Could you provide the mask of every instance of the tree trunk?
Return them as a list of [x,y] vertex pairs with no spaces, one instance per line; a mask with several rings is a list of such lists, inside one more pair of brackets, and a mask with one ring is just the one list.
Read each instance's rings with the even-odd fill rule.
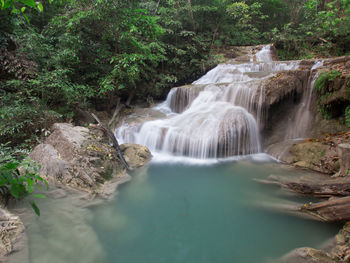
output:
[[111,130],[115,129],[119,120],[119,114],[122,109],[123,109],[124,105],[120,102],[120,98],[118,96],[117,100],[117,104],[114,112],[113,115],[108,124],[108,126]]
[[339,176],[343,176],[350,175],[350,143],[344,143],[338,145],[337,150],[339,156],[340,166]]
[[192,7],[191,0],[187,0],[188,4],[188,8],[189,16],[191,21],[192,27],[193,32],[195,32],[195,23],[193,14],[192,9]]
[[115,133],[112,133],[110,129],[103,125],[99,119],[96,115],[92,113],[92,117],[98,122],[98,124],[96,128],[101,129],[112,141],[113,146],[117,152],[120,160],[121,160],[127,170],[129,170],[129,166],[125,160],[120,149],[119,144],[114,134]]

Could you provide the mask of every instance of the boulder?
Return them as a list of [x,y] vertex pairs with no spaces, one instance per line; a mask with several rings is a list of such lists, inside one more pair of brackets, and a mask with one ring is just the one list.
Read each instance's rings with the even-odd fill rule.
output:
[[137,144],[131,144],[127,143],[129,144],[124,144],[120,145],[120,148],[124,157],[130,168],[137,168],[145,165],[152,157],[152,155],[148,148],[144,146]]
[[[52,128],[52,132],[45,142],[36,146],[30,156],[35,161],[40,165],[40,174],[50,182],[64,185],[93,194],[97,194],[104,195],[106,191],[110,192],[110,187],[105,186],[111,181],[122,180],[127,176],[123,165],[117,157],[115,150],[110,145],[107,138],[100,130],[76,126],[66,123],[55,123]],[[150,158],[149,150],[145,147],[141,146],[129,146],[125,147],[126,154],[131,163],[131,167],[138,167],[144,165]]]

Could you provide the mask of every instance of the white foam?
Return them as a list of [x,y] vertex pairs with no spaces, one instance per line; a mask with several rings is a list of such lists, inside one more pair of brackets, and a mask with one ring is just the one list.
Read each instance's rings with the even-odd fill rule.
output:
[[244,160],[256,162],[264,162],[279,161],[272,156],[265,153],[259,153],[255,154],[247,155],[232,156],[227,158],[210,158],[202,159],[194,158],[183,156],[175,156],[170,154],[157,152],[152,152],[153,157],[150,163],[170,163],[174,164],[179,163],[190,165],[199,165],[201,166],[206,165],[211,166],[209,165],[214,165],[220,163],[227,162],[244,161]]

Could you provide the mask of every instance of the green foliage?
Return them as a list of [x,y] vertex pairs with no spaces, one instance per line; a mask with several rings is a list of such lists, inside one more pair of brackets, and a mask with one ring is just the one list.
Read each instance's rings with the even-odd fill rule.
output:
[[305,58],[305,54],[310,54],[307,56],[327,57],[337,55],[343,55],[349,52],[350,44],[350,1],[346,0],[321,1],[311,0],[304,3],[298,11],[295,21],[285,24],[283,29],[274,29],[271,33],[271,37],[276,44],[277,48],[285,50],[283,58],[287,58],[300,59]]
[[331,70],[333,71],[326,71],[322,72],[316,81],[314,85],[315,90],[317,91],[319,95],[325,95],[333,92],[330,85],[329,84],[334,81],[337,77],[341,76],[341,72],[340,72],[336,70]]
[[332,105],[326,104],[322,104],[324,105],[319,105],[319,112],[321,115],[323,119],[330,120],[332,117],[331,113],[332,109]]
[[[18,160],[18,157],[14,159],[14,152],[12,152],[10,147],[5,144],[0,144],[0,190],[2,194],[10,194],[13,198],[17,199],[21,199],[29,195],[35,198],[47,198],[42,194],[34,194],[35,189],[43,189],[43,185],[48,186],[47,182],[38,174],[38,166],[34,162],[29,159]],[[30,203],[34,211],[38,215],[40,215],[40,211],[36,204],[34,200],[31,200]]]
[[[0,106],[0,143],[4,143],[10,141],[14,144],[24,143],[26,139],[30,140],[35,139],[35,135],[39,135],[43,129],[49,128],[60,116],[59,114],[42,106],[38,98],[33,96],[29,96],[20,90],[16,93],[7,93],[0,90],[0,95],[1,99]],[[14,84],[14,81],[10,82]]]
[[345,125],[348,127],[350,127],[350,106],[347,106],[346,110],[345,108]]
[[[335,92],[337,88],[334,84],[335,80],[341,76],[341,72],[340,72],[336,70],[332,70],[330,71],[326,71],[322,72],[316,81],[314,85],[314,88],[318,96],[318,103],[319,111],[324,119],[330,119],[335,116],[335,112],[337,112],[337,107],[341,107],[336,105],[330,104],[328,99],[332,97],[333,93]],[[345,121],[346,119],[346,113],[345,115]]]
[[[0,3],[0,11],[7,10],[5,9],[11,10],[12,15],[13,14],[22,14],[23,16],[27,21],[29,24],[29,20],[25,12],[28,7],[29,8],[35,9],[40,12],[43,12],[43,6],[41,2],[40,1],[28,0],[1,0]],[[51,2],[53,0],[49,0],[51,4]]]

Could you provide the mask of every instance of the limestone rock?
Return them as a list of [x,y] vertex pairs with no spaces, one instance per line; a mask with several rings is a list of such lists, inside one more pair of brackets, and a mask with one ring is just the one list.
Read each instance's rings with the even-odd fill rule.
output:
[[142,166],[146,164],[152,157],[151,153],[147,147],[137,144],[123,144],[119,146],[121,147],[120,148],[126,161],[130,167],[131,168],[137,168]]
[[296,249],[286,255],[276,262],[283,263],[341,263],[350,262],[350,224],[346,223],[343,228],[336,236],[334,240],[326,248],[319,250],[315,249],[306,247]]
[[278,159],[287,163],[292,164],[298,167],[310,169],[319,172],[328,174],[332,174],[339,170],[339,163],[336,158],[332,158],[337,155],[336,149],[320,142],[304,141],[297,143],[290,142],[283,142],[272,145],[268,147],[267,152]]
[[[278,73],[274,76],[267,80],[263,85],[265,93],[264,108],[268,109],[280,102],[292,97],[299,96],[302,94],[307,84],[309,73],[308,71],[298,70],[290,71],[286,71]],[[254,99],[259,100],[258,96]]]
[[26,236],[24,232],[25,228],[22,222],[19,217],[12,214],[8,211],[4,209],[0,209],[0,262],[7,256],[13,253],[20,251],[20,253],[25,253],[29,252],[25,249],[26,245]]
[[125,176],[125,170],[117,156],[115,151],[109,144],[105,136],[100,131],[72,125],[65,123],[55,123],[52,128],[52,134],[46,139],[45,143],[37,145],[29,156],[41,166],[40,170],[40,174],[50,182],[62,184],[77,189],[85,191],[91,194],[103,194],[105,184],[111,179]]
[[335,263],[339,261],[336,261],[328,254],[326,252],[314,249],[313,248],[303,247],[304,248],[299,248],[294,250],[281,259],[280,263]]

